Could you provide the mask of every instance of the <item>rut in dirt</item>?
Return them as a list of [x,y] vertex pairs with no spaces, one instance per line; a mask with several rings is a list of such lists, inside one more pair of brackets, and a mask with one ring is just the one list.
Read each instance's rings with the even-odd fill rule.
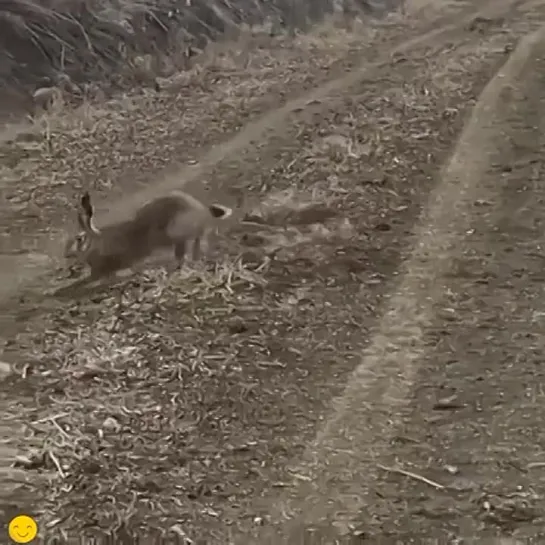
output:
[[[396,292],[387,306],[388,312],[372,340],[371,350],[350,381],[344,397],[333,404],[333,416],[317,437],[318,443],[309,446],[308,462],[296,471],[305,477],[299,495],[279,508],[281,513],[291,513],[298,508],[304,511],[290,535],[294,543],[303,538],[306,519],[308,539],[333,539],[334,527],[343,528],[350,533],[350,528],[356,526],[358,535],[373,539],[390,535],[375,528],[374,497],[375,484],[384,474],[376,469],[399,449],[385,441],[398,436],[396,428],[405,410],[407,396],[427,373],[420,374],[419,367],[428,350],[427,330],[435,328],[435,308],[441,306],[444,296],[450,293],[448,274],[451,262],[466,234],[472,217],[479,217],[479,203],[487,193],[481,182],[492,155],[496,156],[497,137],[502,135],[502,126],[494,126],[496,117],[502,115],[506,103],[497,100],[518,80],[516,75],[535,54],[535,45],[541,38],[540,32],[522,41],[510,60],[484,91],[452,159],[435,188],[422,227],[416,231],[422,235],[415,242],[415,253],[402,269],[405,273]],[[348,515],[366,504],[371,527],[360,525]],[[319,521],[328,520],[330,525],[329,533],[325,533],[324,523]],[[385,471],[396,472],[396,463]],[[367,490],[371,497],[362,496],[362,490]],[[388,502],[379,501],[380,508]]]
[[[390,451],[381,462],[394,470],[386,470],[375,482],[375,500],[363,513],[359,530],[370,542],[382,538],[414,542],[426,539],[448,542],[459,539],[482,543],[542,543],[545,536],[545,481],[543,453],[545,449],[543,371],[544,264],[545,192],[542,181],[545,171],[543,152],[545,123],[544,30],[526,60],[520,60],[521,75],[513,80],[505,80],[500,93],[500,103],[481,118],[490,135],[481,144],[479,161],[486,161],[482,194],[473,201],[465,235],[455,246],[451,270],[440,281],[445,297],[436,309],[436,318],[427,331],[425,340],[429,352],[419,372],[409,408],[400,414],[402,422],[396,429]],[[412,473],[414,477],[395,474],[395,467]]]
[[[173,286],[166,285],[158,272],[121,286],[125,298],[119,308],[113,296],[54,309],[34,331],[20,337],[13,348],[25,356],[41,358],[26,383],[35,399],[22,407],[19,415],[34,423],[36,436],[55,436],[59,441],[53,452],[67,478],[54,481],[38,510],[45,520],[54,520],[57,506],[73,510],[73,525],[101,522],[104,528],[117,529],[115,517],[122,518],[135,534],[152,525],[177,529],[181,503],[185,510],[184,528],[195,537],[209,531],[210,541],[225,542],[225,535],[254,532],[257,519],[266,520],[270,504],[255,505],[265,490],[276,496],[277,486],[292,487],[294,476],[286,471],[312,438],[333,389],[341,389],[358,353],[366,340],[362,336],[374,323],[376,311],[407,246],[407,237],[418,211],[419,201],[430,187],[430,171],[441,163],[462,121],[430,127],[427,117],[416,117],[422,103],[444,109],[449,95],[439,87],[423,97],[415,92],[407,104],[392,88],[392,70],[387,66],[372,85],[367,82],[337,97],[320,121],[298,116],[285,135],[269,142],[259,152],[260,163],[240,161],[234,169],[221,173],[223,164],[217,170],[219,183],[238,173],[269,188],[276,186],[280,171],[285,184],[301,179],[349,207],[349,217],[359,228],[352,245],[338,236],[335,223],[319,235],[332,240],[288,249],[279,261],[265,265],[261,272],[233,267],[181,276]],[[404,114],[412,116],[414,132],[390,140],[361,191],[351,204],[345,198],[354,187],[354,169],[365,162],[359,157],[335,163],[316,134],[345,118],[347,109],[356,108],[363,125],[351,128],[358,133],[369,134],[377,120],[363,110],[375,101],[377,115],[395,120],[393,127],[406,127]],[[450,104],[458,113],[476,95],[503,55],[500,47],[490,57],[464,56],[477,75],[474,81],[464,76],[463,90]],[[428,71],[436,53],[423,49],[395,75],[396,86],[411,81],[430,87]],[[88,346],[71,344],[73,332],[84,342],[104,347],[103,360],[61,359],[67,345],[88,355]],[[424,165],[431,141],[441,145],[432,166],[416,175],[410,166],[422,158]],[[145,433],[132,427],[148,416],[174,429],[157,434],[151,424]],[[352,346],[341,336],[330,343],[314,343],[348,327],[358,343]],[[57,419],[53,422],[50,401],[71,407],[69,419],[54,407]],[[93,450],[97,429],[105,430],[106,439],[100,450]],[[389,172],[390,156],[402,157],[411,142],[410,154]],[[106,483],[115,490],[114,500],[95,492]],[[415,194],[407,184],[393,185],[391,180],[412,180],[423,193]],[[53,458],[30,460],[56,472]],[[139,509],[135,511],[127,490],[138,490]],[[158,502],[167,507],[163,520],[155,520]],[[56,426],[69,435],[79,429],[82,434],[73,444]],[[361,261],[362,246],[376,259]],[[310,171],[308,156],[323,160]],[[340,177],[334,184],[324,173],[333,171]],[[317,368],[316,361],[329,361],[332,368]],[[140,435],[144,444],[122,443]],[[67,496],[62,488],[67,482],[74,487]],[[330,305],[341,301],[344,314]],[[138,308],[146,308],[145,320],[138,316]],[[111,461],[133,469],[125,473]],[[90,323],[104,326],[103,332],[89,327]],[[350,307],[357,292],[357,312]],[[119,344],[109,352],[112,336]],[[135,346],[143,348],[138,354],[127,349]],[[178,361],[180,346],[188,351]],[[416,134],[426,134],[427,140],[412,138]],[[433,71],[447,59],[439,57]],[[120,406],[120,391],[127,405]],[[236,362],[221,367],[216,362]],[[368,294],[356,291],[363,285]]]

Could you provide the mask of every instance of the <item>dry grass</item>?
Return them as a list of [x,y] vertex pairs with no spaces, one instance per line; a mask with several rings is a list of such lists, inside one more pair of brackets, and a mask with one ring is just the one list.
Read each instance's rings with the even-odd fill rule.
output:
[[[59,311],[50,324],[51,329],[35,352],[27,382],[39,386],[36,406],[23,415],[29,426],[28,440],[36,449],[27,463],[56,470],[57,476],[48,493],[52,511],[45,517],[51,522],[63,511],[86,509],[102,530],[118,528],[120,521],[130,522],[135,501],[146,491],[163,490],[165,500],[161,507],[167,512],[176,511],[176,499],[192,490],[176,490],[176,484],[190,478],[198,489],[206,460],[214,453],[201,450],[198,444],[186,438],[212,418],[215,408],[234,396],[242,400],[246,394],[244,385],[250,363],[265,367],[272,363],[264,354],[261,361],[250,361],[241,354],[237,329],[243,332],[245,321],[264,311],[271,301],[264,297],[262,269],[251,270],[239,262],[226,262],[212,271],[194,270],[167,280],[160,270],[120,288],[119,296],[106,294],[84,306],[74,305]],[[69,499],[70,507],[57,502],[73,486],[83,493]],[[220,437],[215,437],[219,451],[229,447]],[[149,502],[149,516],[158,516],[154,504]],[[171,468],[158,480],[157,474],[162,466]],[[146,524],[148,516],[140,510],[139,523]],[[254,342],[259,343],[261,334],[254,331]],[[110,484],[106,493],[104,477]],[[231,316],[236,307],[237,320]]]
[[[57,86],[68,92],[85,98],[90,90],[89,82],[99,82],[109,88],[138,86],[153,87],[156,76],[164,76],[189,67],[193,62],[190,58],[195,52],[202,51],[211,42],[249,33],[273,36],[307,24],[309,20],[315,23],[334,10],[333,1],[313,2],[312,11],[304,0],[294,6],[290,4],[244,0],[225,3],[220,0],[178,3],[170,0],[157,1],[145,0],[135,2],[125,1],[115,4],[102,0],[67,2],[60,0],[49,0],[45,3],[31,0],[3,0],[0,4],[0,60],[4,69],[0,72],[0,81],[13,100],[17,95],[13,88],[23,90],[21,102],[31,108],[30,96],[38,87]],[[251,62],[251,55],[243,51],[243,67],[247,67]]]
[[[220,477],[228,464],[239,472],[259,450],[274,442],[274,429],[285,422],[284,408],[274,406],[275,392],[269,391],[267,376],[284,372],[291,356],[271,340],[270,332],[292,320],[299,299],[285,300],[267,288],[266,274],[271,263],[267,259],[250,267],[238,260],[225,262],[209,271],[196,269],[168,279],[160,270],[121,286],[116,294],[106,293],[85,304],[68,305],[49,319],[47,330],[40,343],[28,355],[27,387],[36,388],[36,405],[13,411],[24,420],[29,453],[18,463],[35,470],[45,469],[57,473],[48,489],[43,516],[51,533],[59,522],[65,532],[78,525],[83,513],[103,532],[119,532],[124,524],[142,533],[163,530],[180,533],[185,517],[204,516],[211,519],[220,515],[206,506],[206,496],[235,494],[233,479]],[[294,360],[303,348],[291,345]],[[73,521],[56,518],[64,514],[76,517]],[[263,403],[255,407],[256,394]],[[188,511],[188,498],[194,505]]]
[[[147,184],[166,168],[171,169],[181,163],[193,163],[203,148],[209,148],[225,140],[243,125],[271,108],[344,70],[352,62],[351,58],[370,54],[365,48],[367,41],[374,39],[371,31],[365,38],[327,26],[320,31],[320,39],[307,42],[302,36],[297,43],[283,36],[268,38],[269,48],[255,47],[261,37],[245,37],[252,60],[246,70],[238,59],[237,41],[231,49],[204,52],[208,61],[164,81],[164,91],[158,94],[149,90],[134,91],[109,101],[86,101],[80,108],[42,116],[35,121],[34,132],[20,134],[13,140],[0,144],[0,166],[8,209],[4,210],[0,222],[10,234],[9,245],[16,245],[20,235],[39,232],[49,240],[53,230],[72,220],[72,204],[77,192],[86,187],[96,193],[98,203],[107,194],[108,201],[126,190],[131,191],[141,183]],[[33,245],[44,245],[33,233]],[[55,254],[57,246],[50,245],[47,251]]]
[[[299,475],[291,466],[313,433],[327,402],[355,363],[378,310],[387,280],[407,246],[407,229],[418,210],[418,195],[425,193],[461,122],[459,114],[481,83],[467,77],[461,84],[457,70],[434,77],[454,52],[426,55],[395,75],[387,69],[372,83],[353,90],[349,104],[340,99],[318,117],[295,119],[293,133],[259,152],[259,162],[242,161],[236,170],[218,167],[218,182],[241,172],[252,182],[245,189],[261,203],[248,213],[250,222],[231,229],[216,241],[224,257],[214,264],[201,264],[168,278],[160,268],[50,312],[17,336],[20,362],[14,382],[36,401],[12,405],[7,420],[22,422],[28,450],[18,463],[30,473],[44,472],[50,480],[36,514],[52,534],[80,535],[91,527],[123,537],[162,533],[202,537],[224,543],[241,528],[248,532],[267,521],[274,496],[295,486]],[[480,74],[490,58],[462,48],[460,58],[470,55],[466,71]],[[252,247],[241,237],[252,233],[263,240]],[[450,108],[457,114],[445,124],[441,114]]]

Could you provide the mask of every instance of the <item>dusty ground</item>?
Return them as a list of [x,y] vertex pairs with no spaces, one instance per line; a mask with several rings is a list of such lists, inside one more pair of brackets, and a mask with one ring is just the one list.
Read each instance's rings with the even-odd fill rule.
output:
[[[541,39],[524,67],[522,80],[502,90],[496,114],[487,125],[492,132],[490,150],[481,149],[486,158],[486,171],[481,180],[483,194],[473,204],[475,210],[467,223],[467,237],[458,243],[452,253],[452,270],[442,280],[445,297],[436,310],[436,320],[426,333],[429,354],[419,371],[410,404],[384,464],[424,474],[445,488],[439,491],[416,480],[387,475],[374,490],[376,500],[365,516],[374,523],[365,526],[366,533],[379,528],[382,535],[394,535],[406,543],[425,538],[510,535],[525,543],[543,542],[545,483],[543,479],[542,382],[543,266],[543,190],[541,182],[544,167],[542,157],[544,112],[543,77],[545,42]],[[407,530],[409,521],[419,527],[419,531]]]
[[[341,31],[316,39],[284,44],[259,58],[255,73],[217,71],[195,74],[182,93],[129,101],[54,119],[49,146],[42,136],[3,144],[2,253],[29,250],[29,255],[3,259],[4,358],[15,366],[2,385],[5,435],[12,434],[2,461],[7,465],[18,452],[18,477],[31,482],[3,499],[4,516],[23,510],[38,517],[44,535],[114,534],[119,539],[170,532],[200,543],[321,543],[377,541],[411,543],[433,538],[537,537],[543,524],[542,450],[539,372],[540,278],[540,159],[544,45],[515,49],[518,40],[544,20],[540,3],[502,2],[490,6],[440,3],[423,18],[387,21],[368,33],[366,44]],[[43,294],[61,275],[47,257],[70,217],[69,199],[79,187],[91,186],[105,200],[131,193],[131,199],[173,187],[188,179],[190,190],[241,206],[238,214],[215,241],[215,258],[168,279],[161,269],[152,269],[110,289],[66,301]],[[406,338],[395,350],[377,352],[394,330]],[[478,97],[513,52],[518,73],[506,70]],[[198,88],[212,72],[226,78],[226,85]],[[15,259],[29,267],[7,269]],[[15,280],[25,291],[13,294]]]

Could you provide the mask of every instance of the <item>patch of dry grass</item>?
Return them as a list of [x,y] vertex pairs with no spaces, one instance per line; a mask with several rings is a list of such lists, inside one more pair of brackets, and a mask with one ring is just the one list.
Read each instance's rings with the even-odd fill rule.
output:
[[[2,70],[0,80],[6,88],[20,88],[30,96],[38,87],[55,85],[78,94],[86,94],[89,82],[99,82],[119,87],[133,84],[152,86],[156,75],[167,75],[173,71],[187,68],[193,52],[205,49],[209,43],[235,36],[259,25],[261,33],[273,36],[312,23],[319,22],[325,14],[334,12],[334,2],[327,0],[313,1],[312,11],[304,0],[293,5],[289,3],[242,0],[226,3],[220,0],[208,0],[204,2],[185,2],[144,0],[136,2],[125,1],[114,4],[106,0],[67,2],[60,0],[49,0],[45,3],[31,0],[3,0],[0,4],[0,35]],[[243,51],[243,67],[249,66],[251,57],[247,51]]]
[[[5,180],[12,181],[12,190],[5,195],[10,202],[27,202],[40,210],[40,216],[58,217],[67,212],[76,192],[85,187],[98,191],[119,192],[140,182],[146,182],[169,164],[193,161],[201,149],[219,143],[245,123],[294,94],[331,77],[330,70],[340,68],[348,53],[365,48],[365,41],[348,33],[328,33],[315,43],[307,44],[302,37],[297,44],[285,37],[268,38],[269,48],[255,48],[255,37],[248,37],[246,45],[240,51],[250,50],[251,62],[246,68],[239,60],[236,47],[203,54],[206,58],[189,71],[176,74],[163,82],[165,90],[159,94],[149,90],[136,91],[106,102],[86,102],[74,111],[63,111],[37,118],[34,134],[24,134],[0,146]],[[15,230],[18,223],[8,210],[6,220]],[[20,226],[33,227],[32,223],[26,222]],[[225,63],[230,63],[233,69],[226,69]]]
[[[142,492],[163,490],[165,514],[176,509],[176,499],[192,490],[176,490],[177,481],[198,489],[204,476],[203,471],[212,452],[202,451],[190,436],[212,418],[215,406],[225,403],[233,396],[244,399],[243,373],[251,363],[262,368],[272,364],[265,354],[251,361],[241,355],[237,331],[246,329],[245,320],[262,313],[271,301],[261,293],[265,282],[261,271],[252,271],[239,262],[222,264],[212,271],[196,270],[168,279],[159,270],[119,288],[118,294],[106,293],[83,305],[73,304],[56,313],[40,345],[35,348],[28,380],[39,388],[36,405],[23,415],[29,430],[28,442],[38,449],[29,456],[29,464],[37,464],[37,457],[44,466],[57,472],[56,484],[49,489],[51,512],[47,518],[50,522],[66,510],[88,509],[101,529],[106,530],[133,516],[132,505]],[[74,486],[83,494],[69,499],[71,506],[58,504],[64,493]],[[222,450],[228,446],[217,437],[217,449]],[[156,507],[149,503],[150,515],[157,515]],[[255,330],[255,342],[259,344],[260,332]],[[166,472],[158,479],[162,465]]]
[[[439,55],[416,60],[413,66],[393,75],[386,68],[379,79],[353,90],[348,102],[338,101],[318,119],[298,121],[287,145],[275,140],[254,165],[246,162],[236,172],[219,165],[224,177],[242,174],[257,185],[245,189],[263,201],[253,212],[255,228],[271,233],[282,254],[270,255],[262,243],[240,259],[236,227],[221,244],[228,258],[219,265],[192,269],[168,279],[160,270],[121,283],[117,288],[59,308],[45,317],[43,325],[17,337],[26,378],[21,381],[37,401],[12,407],[10,417],[23,423],[31,449],[19,463],[30,470],[54,474],[38,515],[51,532],[81,533],[89,525],[121,536],[163,531],[195,538],[200,534],[225,544],[230,531],[249,530],[267,521],[273,499],[282,489],[293,490],[299,475],[291,466],[304,449],[327,402],[364,347],[366,331],[373,323],[388,276],[394,272],[407,245],[407,233],[418,210],[418,198],[427,192],[460,122],[445,124],[441,114],[448,108],[462,109],[481,82],[468,78],[458,93],[431,77],[446,60]],[[311,241],[303,236],[307,227],[290,225],[286,219],[321,211],[334,211]],[[483,68],[490,60],[473,56],[470,69],[486,80]],[[285,234],[300,230],[296,244]]]
[[[33,447],[17,463],[29,469],[43,469],[57,473],[47,491],[46,510],[38,514],[47,522],[48,532],[55,533],[57,524],[65,533],[84,516],[104,532],[118,532],[125,525],[144,533],[162,528],[167,532],[181,533],[180,524],[196,516],[208,518],[213,527],[215,517],[230,517],[229,512],[219,513],[207,504],[207,497],[226,497],[235,493],[236,480],[244,465],[259,478],[258,460],[274,443],[275,428],[286,424],[286,406],[278,405],[269,376],[284,372],[291,358],[296,361],[305,345],[284,347],[269,336],[287,327],[287,320],[299,321],[294,312],[305,298],[296,291],[286,298],[267,288],[268,259],[249,268],[239,260],[225,262],[211,270],[197,268],[168,279],[160,270],[127,282],[115,291],[92,297],[90,301],[64,307],[51,316],[41,342],[27,354],[26,386],[36,388],[36,405],[13,410],[25,423],[27,444]],[[230,466],[234,477],[221,477]]]

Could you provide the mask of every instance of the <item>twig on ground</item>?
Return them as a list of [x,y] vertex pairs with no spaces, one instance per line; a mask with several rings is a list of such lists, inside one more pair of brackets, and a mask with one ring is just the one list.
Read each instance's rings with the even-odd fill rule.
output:
[[429,485],[437,489],[441,490],[446,487],[440,484],[427,478],[412,472],[404,470],[400,468],[390,467],[379,464],[378,463],[378,467],[383,470],[388,472],[395,473],[406,476],[424,483]]
[[63,479],[65,478],[65,475],[59,461],[56,457],[52,451],[48,451],[49,456],[52,461],[54,464],[58,472],[60,477]]
[[527,469],[540,468],[545,467],[545,462],[535,462],[527,464]]

